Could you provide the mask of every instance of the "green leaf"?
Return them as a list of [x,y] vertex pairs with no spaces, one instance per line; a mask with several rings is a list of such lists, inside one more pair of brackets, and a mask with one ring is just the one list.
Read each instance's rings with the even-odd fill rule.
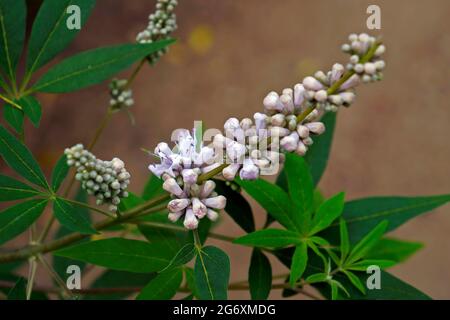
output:
[[195,282],[195,276],[194,271],[192,268],[188,267],[184,267],[185,277],[187,286],[192,293],[192,295],[196,297],[197,299],[199,296],[198,291]]
[[195,283],[197,290],[198,297],[203,300],[227,300],[227,295],[228,285],[230,274],[230,262],[227,254],[218,248],[212,246],[208,246],[201,249],[197,256],[194,269]]
[[345,259],[350,251],[350,244],[348,231],[347,226],[345,220],[341,218],[340,221],[340,249],[342,261],[345,260]]
[[261,179],[251,181],[249,180],[242,180],[237,177],[236,182],[251,196],[281,224],[291,230],[298,230],[291,213],[290,206],[291,208],[291,202],[287,193],[278,186]]
[[315,273],[317,274],[313,274],[307,277],[306,280],[307,283],[310,284],[316,283],[323,282],[327,281],[328,277],[329,276],[325,273]]
[[352,284],[363,294],[367,293],[366,292],[365,288],[360,279],[353,273],[351,271],[343,270],[343,272],[347,277]]
[[40,194],[39,192],[27,185],[10,177],[6,176],[0,174],[0,201],[9,201],[23,199],[32,197]]
[[252,300],[266,300],[270,294],[272,283],[272,270],[270,262],[268,258],[258,249],[254,249],[252,253],[250,265],[248,275],[248,279],[250,288],[250,292]]
[[349,270],[360,271],[367,271],[367,268],[374,265],[379,267],[381,269],[385,269],[395,265],[394,261],[387,260],[369,259],[366,259],[359,261],[345,267]]
[[313,209],[313,199],[314,189],[312,179],[305,161],[303,158],[295,154],[286,153],[285,169],[284,168],[289,190],[290,199],[294,205],[295,211],[293,215],[298,228],[303,232],[307,231],[309,227],[311,218],[311,213]]
[[162,187],[163,183],[162,179],[161,179],[154,175],[151,175],[146,184],[144,188],[144,190],[142,194],[142,199],[147,200],[153,199],[154,198],[160,195],[167,193]]
[[326,168],[331,148],[332,142],[336,121],[336,113],[330,112],[325,115],[321,120],[324,124],[326,128],[326,132],[321,135],[314,138],[314,144],[310,146],[308,151],[305,156],[305,159],[309,166],[313,181],[313,185],[316,186],[319,182]]
[[423,243],[406,241],[390,238],[383,238],[367,253],[366,258],[369,259],[382,259],[394,261],[397,263],[403,262],[423,247]]
[[52,173],[52,188],[54,192],[57,192],[61,184],[67,176],[68,173],[70,168],[67,164],[67,158],[65,154],[64,155],[60,157],[55,166]]
[[172,40],[163,40],[148,44],[128,44],[116,46],[99,48],[81,53],[66,59],[50,69],[47,73],[43,75],[33,87],[33,91],[56,93],[70,92],[99,83],[111,77],[117,73],[129,67],[135,62],[142,59],[148,55],[162,49],[174,41]]
[[343,216],[347,223],[351,242],[354,243],[358,241],[368,232],[383,220],[389,220],[389,225],[387,231],[393,230],[407,221],[423,213],[428,212],[450,201],[450,194],[445,195],[424,197],[381,197],[367,198],[351,201],[345,204]]
[[39,218],[43,211],[47,203],[47,199],[38,199],[36,200],[31,200],[24,202],[18,204],[10,207],[4,210],[0,214],[0,245],[12,239],[25,231]]
[[362,239],[355,245],[351,251],[347,260],[346,259],[346,264],[351,264],[357,261],[365,256],[376,244],[381,238],[385,232],[389,222],[385,220],[379,224]]
[[329,199],[322,203],[319,207],[313,219],[312,225],[312,229],[310,230],[310,234],[314,234],[321,231],[331,225],[331,223],[337,219],[342,213],[344,207],[344,203],[345,193],[341,192]]
[[249,233],[255,231],[255,224],[251,207],[250,206],[246,199],[242,196],[240,192],[234,191],[231,187],[226,185],[226,182],[218,180],[215,180],[216,186],[216,192],[226,197],[227,199],[226,207],[224,209],[237,224],[245,231]]
[[[107,270],[99,276],[94,282],[91,286],[91,288],[120,288],[141,287],[147,284],[156,277],[157,273],[135,273],[113,270]],[[122,299],[126,298],[132,294],[132,292],[128,293],[121,293],[110,293],[90,295],[85,295],[83,299],[90,300],[115,300]]]
[[57,220],[64,226],[73,231],[79,232],[83,234],[96,234],[97,232],[92,226],[89,220],[83,215],[79,215],[77,211],[76,206],[60,198],[56,198],[53,203],[54,214]]
[[[184,230],[182,231],[172,230],[157,226],[152,226],[140,224],[138,227],[140,232],[152,243],[158,243],[162,250],[166,250],[172,254],[175,255],[180,249],[187,241],[188,237],[188,233]],[[167,214],[166,214],[165,220],[167,220]]]
[[259,230],[236,239],[232,242],[239,244],[260,247],[272,247],[276,248],[289,246],[290,245],[297,245],[302,243],[301,237],[298,233],[291,231],[279,229],[262,229],[264,230]]
[[[84,262],[76,261],[72,259],[67,258],[58,256],[53,256],[53,267],[60,277],[64,279],[68,276],[66,272],[68,266],[76,264],[80,267],[82,272],[86,264]],[[74,214],[76,215],[83,216],[87,221],[91,222],[90,212],[88,208],[79,206],[77,206],[73,209],[75,210]],[[75,197],[75,200],[82,203],[87,203],[88,196],[86,191],[80,186]],[[62,225],[61,224],[55,235],[55,239],[58,239],[67,235],[74,232]],[[90,240],[86,238],[74,243],[75,244],[84,243]]]
[[160,273],[145,286],[137,297],[136,300],[167,300],[172,298],[176,293],[181,284],[183,277],[183,272],[181,268],[176,268]]
[[48,185],[42,171],[30,151],[18,140],[7,131],[4,127],[0,125],[0,154],[8,165],[24,178],[31,182],[44,188],[49,189]]
[[10,78],[14,78],[15,70],[21,55],[25,38],[26,16],[26,5],[24,0],[0,0],[0,65],[5,72]]
[[122,212],[126,211],[138,206],[139,205],[144,203],[145,202],[142,198],[131,192],[129,192],[129,196],[126,198],[122,199],[119,205],[119,210]]
[[292,287],[294,287],[296,283],[301,277],[306,269],[308,257],[307,250],[307,243],[303,242],[296,246],[292,260],[290,271],[290,275],[289,282]]
[[67,12],[67,8],[72,5],[77,5],[80,9],[80,27],[84,26],[95,4],[95,0],[46,0],[42,4],[34,21],[30,37],[27,58],[27,73],[33,73],[52,59],[69,45],[78,33],[80,29],[69,29],[67,26],[67,20],[71,14]]
[[174,257],[170,262],[161,272],[179,267],[191,261],[194,257],[196,252],[196,248],[194,244],[193,243],[189,243],[187,244],[186,244],[178,251]]
[[18,104],[22,107],[23,111],[25,114],[36,128],[39,127],[41,118],[42,116],[42,108],[40,103],[35,97],[31,96],[25,96],[18,101]]
[[22,110],[20,110],[16,107],[9,104],[5,104],[3,108],[3,115],[5,120],[16,132],[20,134],[23,132],[24,118],[24,114]]
[[24,277],[20,277],[15,284],[13,288],[9,291],[8,296],[7,295],[8,300],[26,300],[26,289],[27,281]]
[[167,252],[161,251],[157,244],[150,244],[144,241],[133,240],[118,238],[112,238],[103,240],[92,241],[56,251],[55,255],[66,257],[87,262],[93,264],[103,266],[110,269],[141,273],[148,272],[153,272],[161,270],[169,264],[171,257]]

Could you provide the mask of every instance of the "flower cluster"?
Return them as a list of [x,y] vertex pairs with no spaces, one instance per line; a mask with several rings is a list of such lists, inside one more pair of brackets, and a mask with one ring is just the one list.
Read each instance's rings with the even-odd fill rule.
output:
[[119,111],[132,106],[134,102],[132,95],[132,90],[127,88],[127,80],[123,79],[113,79],[110,84],[110,106],[112,111]]
[[[377,39],[365,33],[358,34],[352,34],[348,37],[350,43],[342,44],[342,51],[351,55],[350,60],[347,66],[347,70],[353,70],[362,80],[365,83],[381,80],[382,78],[382,71],[385,67],[385,62],[381,58],[385,51],[385,46],[381,44],[376,47],[373,46],[377,43]],[[365,58],[365,57],[371,48],[375,48],[373,55],[370,59]]]
[[264,112],[255,112],[253,119],[245,118],[241,120],[230,118],[225,122],[223,132],[214,136],[211,146],[204,147],[202,142],[196,142],[187,130],[176,141],[177,147],[172,151],[166,143],[160,143],[154,153],[160,160],[159,164],[150,165],[150,170],[156,175],[164,179],[164,189],[171,193],[173,199],[169,204],[169,219],[175,221],[185,214],[184,226],[194,230],[198,225],[198,220],[207,215],[211,220],[217,219],[217,211],[211,210],[224,208],[226,199],[214,193],[214,181],[203,181],[220,172],[225,180],[232,181],[237,175],[244,180],[256,179],[274,165],[282,163],[284,158],[283,152],[294,152],[303,157],[314,141],[313,137],[325,132],[325,126],[320,120],[324,113],[337,111],[340,106],[350,107],[355,98],[354,90],[357,85],[381,79],[381,72],[385,65],[381,57],[385,50],[384,46],[376,39],[365,34],[356,35],[352,34],[349,38],[351,43],[342,45],[342,50],[352,55],[346,69],[342,64],[335,63],[329,72],[318,71],[312,76],[307,77],[291,88],[286,88],[279,94],[273,90],[263,100]]
[[128,193],[126,190],[130,182],[130,175],[127,171],[122,160],[115,158],[110,161],[105,161],[98,159],[81,144],[78,144],[65,150],[65,154],[67,158],[67,165],[76,167],[76,180],[80,181],[83,189],[85,189],[89,195],[94,195],[97,199],[97,205],[108,204],[110,211],[115,212],[122,198],[128,197]]
[[207,180],[201,184],[193,183],[192,184],[184,183],[182,188],[174,178],[167,178],[162,185],[164,189],[173,195],[174,199],[170,201],[168,205],[169,213],[169,219],[173,222],[179,221],[180,217],[184,216],[184,226],[188,229],[196,229],[199,223],[199,219],[206,217],[212,221],[217,220],[218,214],[216,210],[220,210],[224,208],[226,204],[226,198],[214,192],[215,186],[215,182],[211,180]]
[[[151,43],[158,40],[166,39],[171,33],[177,29],[176,17],[174,10],[179,1],[176,0],[158,0],[156,6],[156,11],[149,15],[149,22],[147,28],[143,31],[138,34],[135,40],[140,43]],[[150,55],[148,59],[151,63],[155,63],[160,57],[166,53],[168,49],[164,47],[164,49]]]

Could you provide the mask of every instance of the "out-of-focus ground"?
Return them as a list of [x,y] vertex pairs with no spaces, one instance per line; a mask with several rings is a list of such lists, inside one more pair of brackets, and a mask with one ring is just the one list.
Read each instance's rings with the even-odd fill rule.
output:
[[[139,192],[146,181],[149,159],[139,148],[153,149],[158,141],[168,141],[173,128],[191,128],[194,120],[204,120],[207,126],[219,128],[229,116],[245,117],[261,110],[263,97],[271,90],[279,91],[298,82],[305,76],[319,69],[327,70],[335,62],[345,62],[347,58],[339,49],[349,33],[366,31],[366,9],[369,4],[379,4],[382,11],[382,35],[387,46],[385,78],[382,82],[359,87],[357,100],[353,107],[340,112],[335,138],[328,169],[321,183],[322,189],[327,196],[344,190],[348,199],[377,195],[428,195],[450,193],[450,122],[449,89],[450,31],[448,19],[450,4],[448,0],[434,1],[404,0],[386,1],[337,0],[333,1],[267,0],[182,0],[177,10],[179,29],[175,35],[178,41],[156,67],[146,67],[133,85],[136,104],[132,110],[136,118],[136,127],[131,126],[125,113],[115,116],[96,149],[97,156],[107,159],[120,155],[133,175],[132,191]],[[80,142],[88,143],[105,110],[108,100],[107,83],[96,87],[65,95],[40,95],[45,110],[42,125],[38,130],[27,127],[27,140],[43,165],[49,170],[65,147]],[[391,234],[396,237],[423,242],[426,247],[405,263],[392,269],[393,273],[435,298],[450,298],[450,206],[448,205],[411,221]],[[73,53],[94,47],[131,41],[146,26],[148,14],[153,10],[154,1],[100,0],[90,20],[68,52]],[[219,245],[231,256],[232,281],[246,279],[251,250],[225,243],[210,241]],[[243,232],[226,216],[216,231],[238,237]],[[253,202],[259,227],[264,219],[264,212]],[[248,292],[231,292],[229,298],[249,298]],[[280,264],[274,261],[274,273],[287,272]],[[50,280],[40,271],[37,282],[44,284]],[[25,242],[24,238],[10,244],[15,248]],[[275,290],[270,298],[280,298],[280,292]]]

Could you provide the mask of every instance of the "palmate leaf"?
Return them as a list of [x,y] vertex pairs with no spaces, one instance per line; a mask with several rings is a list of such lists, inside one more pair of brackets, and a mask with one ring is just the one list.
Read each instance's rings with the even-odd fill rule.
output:
[[0,213],[0,245],[12,239],[27,230],[40,216],[45,208],[48,201],[47,199],[38,199],[36,200],[31,200],[17,204],[6,209]]
[[161,250],[157,244],[151,244],[145,241],[132,240],[119,238],[111,238],[109,239],[92,241],[56,251],[55,255],[74,259],[116,270],[141,273],[150,272],[156,272],[161,270],[169,264],[172,258],[167,252]]
[[12,105],[6,103],[3,107],[3,115],[5,120],[16,132],[20,134],[23,132],[24,120],[24,112],[16,107]]
[[66,155],[64,155],[60,157],[55,166],[52,173],[52,178],[51,182],[52,188],[54,192],[57,192],[61,184],[67,176],[68,173],[70,168],[69,167],[67,163],[67,159]]
[[115,74],[127,68],[137,61],[142,59],[148,55],[161,49],[174,42],[172,40],[163,40],[148,44],[129,44],[100,48],[86,51],[66,59],[52,68],[40,78],[36,84],[32,87],[31,91],[36,91],[54,93],[60,93],[74,91],[99,83],[111,77]]
[[243,230],[247,232],[251,232],[255,231],[255,224],[251,207],[245,198],[239,192],[234,190],[229,186],[226,185],[226,182],[218,180],[215,180],[216,186],[216,192],[226,197],[227,201],[225,209],[224,209],[230,216]]
[[0,125],[0,153],[7,164],[19,174],[30,182],[49,190],[49,187],[42,171],[30,151],[18,140],[7,131],[4,127]]
[[[77,261],[68,258],[57,256],[53,256],[53,268],[63,279],[67,277],[67,267],[75,264],[79,266],[82,271],[85,266],[85,262]],[[91,219],[89,209],[85,207],[78,206],[73,209],[75,210],[73,213],[78,216],[82,216],[86,221],[91,222]],[[87,203],[88,196],[86,191],[80,187],[75,197],[75,200],[82,203]],[[55,235],[55,239],[58,239],[67,235],[74,232],[61,224]],[[83,239],[74,244],[84,243],[89,241],[89,239]]]
[[304,272],[306,268],[308,259],[308,248],[307,243],[303,242],[296,246],[294,253],[292,257],[292,262],[290,268],[291,271],[290,274],[289,282],[292,287],[294,287],[295,283],[300,279]]
[[269,260],[260,249],[254,249],[252,253],[250,265],[248,275],[250,290],[252,300],[263,300],[267,299],[270,293],[271,288],[272,284],[272,270],[271,265]]
[[40,8],[33,24],[29,42],[27,58],[27,73],[33,73],[52,59],[71,43],[80,30],[78,29],[68,29],[66,22],[68,17],[67,8],[72,5],[77,5],[80,9],[80,26],[83,27],[87,20],[95,4],[95,0],[45,0]]
[[382,238],[366,255],[366,259],[383,259],[393,261],[397,263],[400,263],[406,260],[415,253],[422,248],[423,248],[423,244],[418,242],[413,242],[401,240],[390,238]]
[[[346,202],[344,208],[342,216],[346,220],[351,243],[356,243],[367,233],[383,220],[387,220],[389,224],[386,231],[392,231],[409,220],[423,213],[428,212],[450,201],[450,195],[443,195],[423,197],[376,197],[359,199]],[[324,232],[323,237],[330,240],[332,243],[337,241],[339,233],[339,223],[337,222]]]
[[144,287],[139,294],[136,299],[139,300],[167,300],[172,298],[176,293],[181,284],[183,277],[183,270],[180,268],[176,268],[167,271],[161,272]]
[[385,220],[380,223],[365,236],[352,248],[347,259],[346,260],[346,264],[350,265],[362,258],[364,258],[369,251],[374,247],[384,234],[386,230],[389,222]]
[[[158,243],[162,250],[166,250],[174,255],[179,251],[182,246],[187,243],[189,238],[187,232],[185,231],[172,230],[164,227],[165,225],[162,223],[154,226],[152,225],[147,225],[141,224],[138,226],[139,230],[145,237],[150,243]],[[167,219],[167,214],[164,214],[165,223]]]
[[78,214],[77,210],[77,206],[62,199],[56,198],[53,204],[54,214],[57,220],[64,226],[70,230],[82,233],[83,234],[96,234],[97,232],[92,226],[89,220],[83,215]]
[[195,285],[197,292],[199,298],[203,300],[223,300],[227,299],[228,284],[230,275],[230,264],[229,257],[223,251],[216,247],[208,246],[201,249],[197,256],[194,269]]
[[334,131],[336,122],[337,113],[329,112],[320,120],[325,124],[326,130],[323,134],[314,138],[314,144],[310,146],[308,151],[305,156],[305,159],[309,166],[313,181],[313,185],[317,186],[326,168],[331,148]]
[[291,208],[292,206],[289,195],[278,186],[270,183],[262,179],[258,179],[253,181],[238,179],[235,181],[265,209],[271,214],[273,218],[289,230],[294,230],[298,231],[298,228],[293,217]]
[[24,0],[0,0],[0,66],[10,78],[15,78],[15,70],[21,54],[22,52],[25,36],[26,18],[26,5]]
[[160,271],[163,272],[176,268],[188,263],[189,262],[193,259],[196,253],[196,248],[194,244],[192,243],[187,243],[176,253],[174,257],[166,267],[162,270]]
[[35,97],[31,96],[26,96],[22,98],[17,102],[20,106],[21,106],[24,113],[30,120],[31,122],[36,128],[39,127],[40,122],[42,115],[42,108],[40,103]]
[[27,185],[8,176],[0,175],[0,201],[9,201],[23,199],[33,197],[41,194],[40,192]]
[[292,215],[294,219],[298,229],[304,232],[309,229],[313,207],[313,197],[314,191],[312,179],[305,161],[303,158],[297,155],[288,153],[286,157],[285,165],[284,169],[289,191],[289,195],[292,202],[294,211]]
[[344,202],[345,194],[342,192],[338,194],[325,201],[319,206],[312,222],[312,226],[310,230],[309,229],[309,234],[315,234],[321,231],[326,228],[341,215],[344,207]]
[[298,245],[302,243],[301,235],[295,232],[287,230],[277,229],[262,229],[264,230],[259,230],[236,239],[233,242],[237,244],[247,245],[251,246],[260,247],[271,247],[276,248],[285,247],[291,245]]

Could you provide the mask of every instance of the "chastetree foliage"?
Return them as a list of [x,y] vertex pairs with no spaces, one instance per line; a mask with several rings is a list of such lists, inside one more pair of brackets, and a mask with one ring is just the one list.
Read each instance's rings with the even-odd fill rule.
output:
[[[173,299],[227,299],[230,290],[248,290],[250,299],[267,299],[273,290],[281,290],[283,296],[304,295],[316,299],[431,299],[427,295],[389,273],[389,268],[405,261],[423,246],[419,243],[396,239],[386,235],[411,219],[450,202],[450,194],[417,197],[385,196],[348,200],[343,191],[326,198],[320,191],[319,182],[326,168],[332,145],[336,116],[334,112],[325,113],[320,119],[327,131],[317,137],[304,156],[286,151],[276,184],[256,176],[250,180],[245,173],[227,180],[224,167],[201,174],[195,178],[202,182],[212,179],[218,197],[206,198],[208,219],[188,220],[188,209],[184,224],[177,212],[171,211],[173,223],[167,217],[169,208],[187,202],[181,198],[175,203],[166,179],[151,174],[143,191],[135,193],[123,190],[128,184],[115,186],[113,182],[103,190],[102,186],[107,178],[83,173],[87,165],[81,157],[93,157],[97,171],[106,170],[107,175],[116,170],[118,182],[130,180],[120,160],[114,158],[111,162],[97,161],[90,152],[113,114],[133,104],[128,90],[138,72],[146,66],[155,64],[173,41],[168,36],[176,27],[174,12],[175,0],[158,2],[160,12],[150,18],[149,28],[139,34],[137,42],[91,49],[54,63],[54,59],[68,47],[80,30],[66,27],[67,7],[74,4],[81,9],[80,23],[83,27],[95,6],[95,0],[44,0],[33,23],[29,39],[25,39],[27,9],[25,0],[0,0],[0,81],[3,115],[8,127],[0,126],[0,157],[15,172],[14,176],[0,175],[0,201],[4,203],[0,216],[0,297],[11,299]],[[29,120],[35,127],[39,126],[43,111],[38,94],[42,92],[57,94],[71,92],[102,83],[136,64],[127,81],[113,81],[111,89],[112,100],[106,114],[87,149],[61,154],[50,177],[46,177],[25,141],[24,122]],[[252,248],[251,254],[245,258],[249,263],[248,278],[238,282],[230,282],[230,270],[234,264],[223,249],[209,243],[210,238]],[[78,266],[83,275],[97,265],[105,269],[89,288],[70,288],[66,286],[67,268],[72,265]],[[242,235],[236,238],[213,232],[218,223],[216,212],[221,209],[240,227]],[[332,95],[357,72],[357,63],[355,69],[346,73],[324,93],[317,91],[313,101],[320,102],[325,94]],[[44,268],[53,279],[54,287],[42,288],[34,285],[37,268]],[[256,226],[250,198],[254,199],[267,213],[265,226]],[[11,241],[27,232],[31,235],[29,244],[15,249]],[[380,45],[376,41],[359,62],[368,64]],[[284,273],[273,275],[271,262],[278,259],[286,268]],[[51,212],[43,230],[36,230],[36,223],[46,211]],[[310,104],[306,112],[296,116],[300,123],[315,109]],[[16,271],[23,264],[27,264],[29,272],[26,278]],[[375,290],[370,285],[377,285],[373,277],[378,271],[380,288]],[[22,56],[25,60],[23,73],[17,68]],[[50,67],[39,77],[36,72],[51,63]],[[90,200],[91,194],[98,198],[94,205]],[[369,75],[372,66],[363,65]],[[113,192],[110,201],[105,194]]]

